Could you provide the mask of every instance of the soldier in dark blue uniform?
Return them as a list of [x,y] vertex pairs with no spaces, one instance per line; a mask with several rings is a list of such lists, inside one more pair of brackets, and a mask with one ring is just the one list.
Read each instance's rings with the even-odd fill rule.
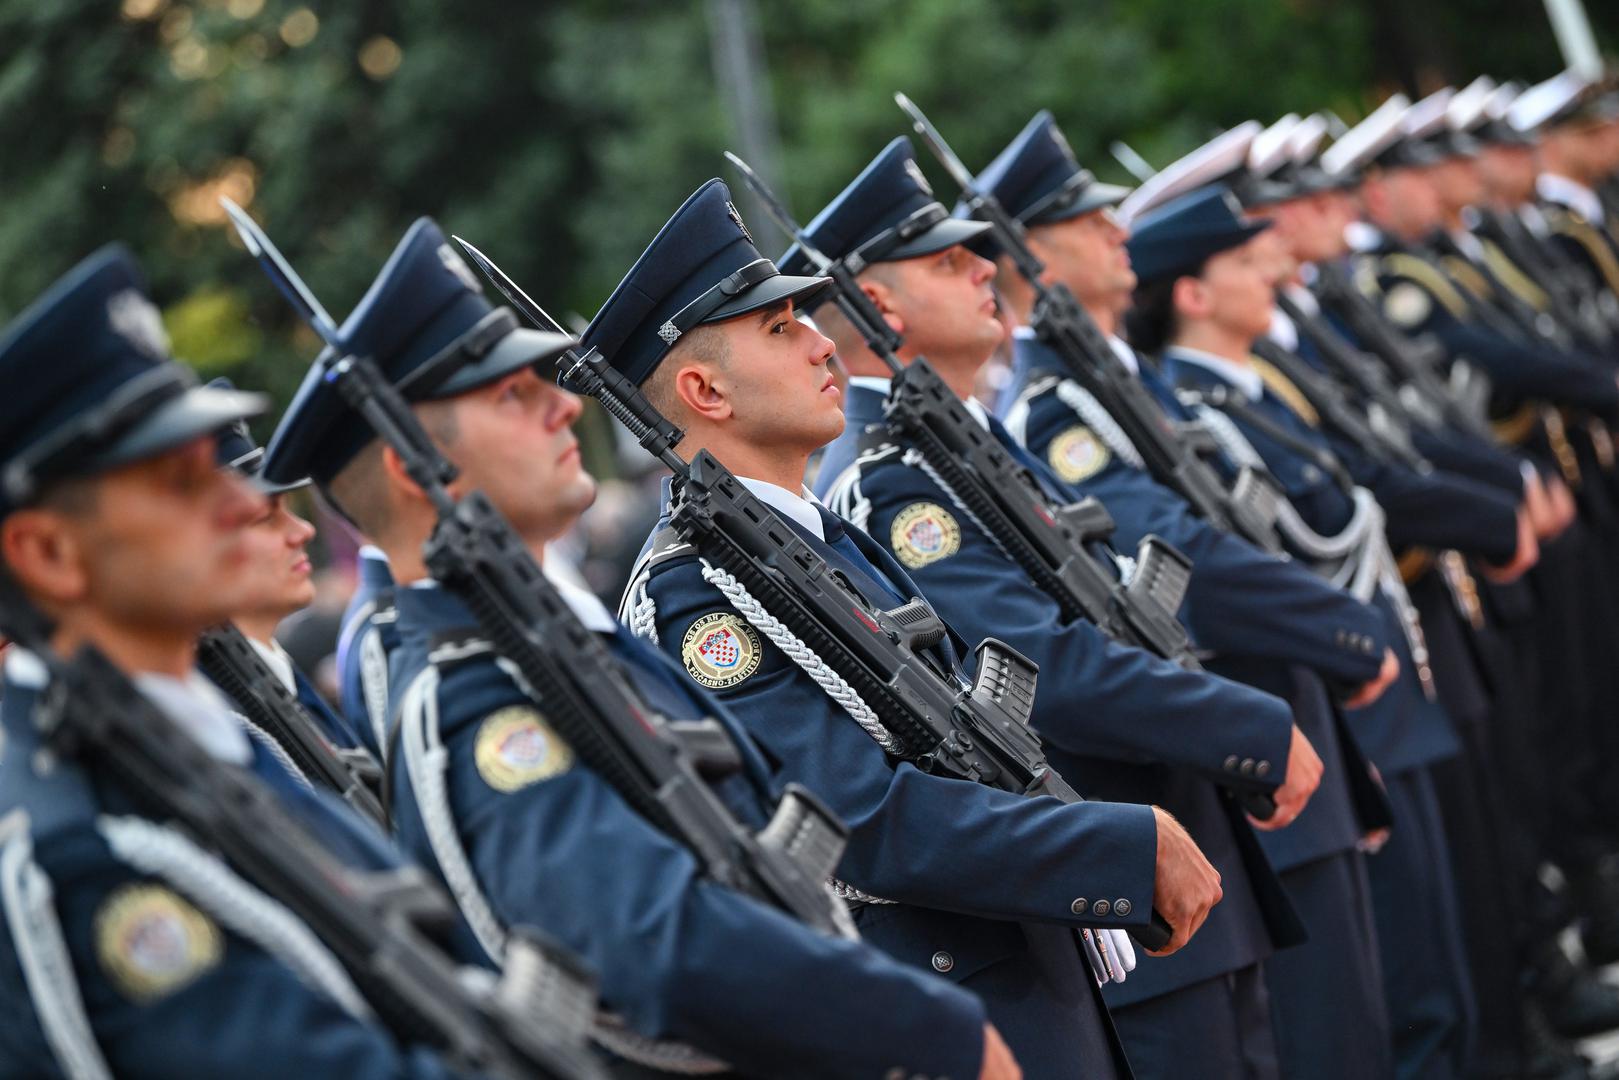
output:
[[[436,521],[430,503],[316,368],[269,445],[264,474],[272,481],[307,475],[378,544],[392,566],[397,611],[389,755],[393,817],[403,845],[442,873],[484,949],[499,963],[512,925],[534,921],[577,949],[600,973],[604,1001],[619,1017],[597,1033],[605,1046],[652,1069],[684,1071],[718,1057],[749,1076],[1016,1076],[1016,1068],[973,995],[857,942],[825,935],[703,876],[690,852],[635,813],[608,781],[581,762],[480,636],[471,610],[427,576],[420,552]],[[413,403],[426,429],[461,470],[454,493],[477,488],[488,495],[538,557],[595,497],[570,429],[579,401],[539,376],[534,367],[573,343],[567,337],[519,329],[509,309],[491,309],[471,272],[430,219],[414,225],[339,333],[344,349],[371,357]],[[715,782],[715,791],[749,829],[764,826],[777,795],[764,760],[718,706],[685,683],[660,654],[629,637],[588,594],[559,585],[579,619],[598,634],[651,705],[672,719],[717,715],[742,756],[743,770]]]
[[[371,1010],[342,967],[310,929],[245,876],[168,823],[147,818],[118,779],[54,757],[41,746],[36,710],[48,676],[38,658],[14,647],[7,659],[0,722],[0,904],[6,918],[0,949],[0,1076],[448,1078],[452,1071],[431,1052],[400,1044],[370,1021]],[[0,369],[11,387],[0,423],[0,459],[8,480],[0,508],[0,544],[7,574],[57,624],[59,648],[92,642],[211,756],[257,775],[338,859],[360,869],[398,865],[378,834],[338,805],[303,789],[230,718],[223,700],[191,667],[197,633],[237,611],[250,592],[243,529],[264,510],[264,497],[215,465],[213,432],[262,408],[259,396],[201,387],[168,357],[161,322],[127,253],[108,247],[80,264],[0,335]]]
[[[1136,222],[1130,251],[1141,282],[1128,322],[1136,344],[1153,351],[1163,346],[1163,373],[1201,407],[1216,432],[1238,460],[1261,460],[1281,484],[1301,521],[1284,531],[1313,560],[1324,561],[1329,546],[1343,549],[1335,561],[1379,578],[1393,628],[1410,633],[1410,649],[1399,646],[1408,671],[1426,672],[1424,641],[1388,556],[1376,503],[1352,482],[1324,437],[1300,411],[1302,395],[1275,372],[1263,373],[1249,358],[1249,346],[1270,325],[1274,266],[1251,241],[1267,224],[1244,222],[1230,189],[1211,187],[1174,199]],[[1465,1059],[1472,1008],[1465,954],[1456,932],[1456,904],[1442,821],[1427,769],[1458,752],[1455,734],[1427,679],[1405,678],[1360,717],[1363,744],[1379,767],[1394,805],[1396,828],[1370,867],[1399,1077],[1456,1075]]]
[[[1201,923],[1211,871],[1199,854],[1192,897],[1164,877],[1155,888],[1136,844],[1150,844],[1156,819],[1159,855],[1179,860],[1185,835],[1162,810],[1112,804],[1057,805],[923,773],[909,762],[894,764],[863,725],[864,703],[840,691],[815,651],[781,634],[769,613],[723,591],[697,552],[666,537],[660,525],[626,594],[623,615],[637,632],[654,637],[694,681],[714,689],[756,737],[772,768],[822,794],[854,832],[839,874],[859,902],[855,918],[866,937],[911,963],[929,965],[979,992],[1031,1077],[1129,1075],[1095,982],[1074,947],[1073,926],[1129,927],[1155,902],[1174,929],[1173,950]],[[720,181],[709,181],[675,213],[593,321],[584,337],[686,432],[682,452],[707,448],[832,568],[876,604],[890,608],[922,593],[903,568],[870,538],[818,504],[801,486],[807,459],[843,429],[840,394],[827,366],[833,344],[794,317],[794,303],[821,290],[823,280],[783,276],[758,252]],[[1264,775],[1230,773],[1258,789],[1274,789],[1286,765],[1291,729],[1272,700],[1174,670],[1157,684],[1181,707],[1192,701],[1248,709],[1254,730],[1243,756],[1269,762]],[[966,647],[952,635],[929,653],[945,671],[957,671]],[[978,227],[933,219],[925,227],[963,240]],[[1118,661],[1123,675],[1166,666],[1132,656]],[[958,543],[961,535],[940,527],[933,551]],[[1104,674],[1109,694],[1122,680]]]
[[393,604],[394,580],[385,554],[372,544],[361,546],[356,559],[356,586],[344,613],[336,650],[341,712],[362,743],[381,761],[387,747],[389,660],[399,641],[395,626],[397,615]]
[[[1283,695],[1328,767],[1310,809],[1288,830],[1262,832],[1258,837],[1309,929],[1310,941],[1275,956],[1265,967],[1284,1070],[1289,1076],[1386,1076],[1392,1068],[1385,1007],[1361,844],[1363,835],[1387,823],[1387,809],[1372,783],[1345,716],[1330,700],[1323,682],[1357,687],[1386,645],[1382,616],[1297,563],[1279,561],[1193,517],[1184,501],[1145,472],[1136,449],[1096,401],[1068,374],[1064,360],[1020,326],[1014,333],[1014,377],[1006,392],[1008,429],[1071,484],[1074,494],[1101,497],[1119,526],[1118,540],[1128,547],[1150,533],[1165,537],[1193,559],[1194,571],[1182,615],[1212,669]],[[1111,209],[1127,190],[1097,183],[1076,161],[1050,115],[1041,112],[977,179],[1027,228],[1029,241],[1054,282],[1067,285],[1105,332],[1112,335],[1136,283],[1125,242],[1128,232]],[[1020,321],[1032,311],[1033,292],[1004,257],[998,277],[1004,305]],[[1119,337],[1109,336],[1118,355],[1151,387],[1160,380]],[[1164,410],[1177,424],[1191,421],[1169,397]],[[1353,704],[1368,704],[1377,694],[1373,692],[1347,695]]]

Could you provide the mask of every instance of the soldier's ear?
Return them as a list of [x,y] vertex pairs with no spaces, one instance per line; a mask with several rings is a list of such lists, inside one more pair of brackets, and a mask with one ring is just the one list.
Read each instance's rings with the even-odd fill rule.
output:
[[0,554],[7,568],[25,592],[50,610],[82,600],[89,586],[89,575],[80,538],[64,516],[49,509],[35,508],[15,511],[0,523]]
[[1175,313],[1182,318],[1196,319],[1205,318],[1209,315],[1209,306],[1208,289],[1200,277],[1184,276],[1177,279],[1172,288],[1172,303]]
[[718,370],[711,369],[706,364],[683,364],[673,375],[672,386],[675,397],[694,415],[710,422],[718,422],[731,416],[734,410],[722,383],[722,376]]
[[859,279],[860,288],[883,316],[890,328],[902,335],[906,332],[905,321],[897,309],[895,301],[895,293],[889,283],[867,273]]

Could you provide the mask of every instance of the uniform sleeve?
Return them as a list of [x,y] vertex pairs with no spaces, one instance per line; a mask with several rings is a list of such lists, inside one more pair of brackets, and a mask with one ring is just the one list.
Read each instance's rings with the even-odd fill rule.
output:
[[1297,562],[1272,556],[1238,537],[1219,530],[1193,515],[1183,500],[1142,473],[1132,470],[1075,486],[1076,494],[1100,497],[1119,525],[1115,540],[1122,551],[1133,551],[1147,535],[1157,535],[1191,559],[1193,572],[1180,615],[1199,646],[1221,654],[1280,660],[1307,666],[1335,682],[1357,686],[1377,676],[1386,642],[1382,621],[1375,611]]
[[380,1029],[354,1019],[328,998],[306,986],[276,958],[220,925],[162,884],[137,877],[114,861],[97,838],[84,834],[56,838],[65,850],[54,851],[48,863],[59,914],[94,1035],[114,1074],[121,1078],[167,1080],[231,1078],[343,1077],[349,1080],[439,1080],[459,1075],[427,1049],[402,1047]]
[[[759,902],[704,878],[690,853],[632,811],[614,789],[574,759],[559,741],[510,765],[496,749],[519,724],[544,721],[490,664],[477,664],[449,674],[440,688],[451,752],[450,794],[460,832],[481,885],[504,925],[535,924],[579,952],[599,973],[604,1002],[644,1034],[686,1039],[751,1074],[802,1077],[881,1075],[898,1066],[908,1075],[975,1075],[981,1060],[984,1011],[976,998],[929,973],[903,966],[862,943],[830,938]],[[523,730],[554,740],[554,733],[531,726]],[[455,713],[476,719],[458,727]]]
[[1420,427],[1413,430],[1412,441],[1417,451],[1439,468],[1488,485],[1516,499],[1522,499],[1524,480],[1521,465],[1525,459],[1513,451],[1465,433],[1449,431],[1435,432]]
[[[759,639],[761,662],[756,671],[714,689],[759,742],[781,781],[798,781],[826,800],[851,828],[850,843],[837,873],[860,890],[892,900],[988,918],[1124,927],[1149,921],[1155,871],[1157,825],[1149,807],[1095,802],[1067,805],[1051,797],[1027,798],[971,782],[931,776],[904,762],[894,766],[870,735],[767,640]],[[684,643],[693,624],[730,610],[715,588],[702,580],[697,562],[685,559],[659,568],[647,586],[656,603],[661,646],[691,671]],[[1117,894],[1132,901],[1129,917],[1075,916],[1071,909],[1076,897]]]
[[[1137,648],[1119,645],[1086,619],[1066,619],[1054,600],[1037,586],[970,520],[953,509],[940,489],[920,471],[896,465],[866,474],[862,493],[872,502],[871,535],[905,564],[941,616],[969,640],[993,637],[1006,641],[1040,666],[1033,723],[1044,739],[1073,753],[1138,763],[1153,762],[1187,767],[1230,786],[1269,792],[1282,782],[1293,726],[1290,708],[1279,698],[1205,672],[1191,672]],[[1225,763],[1232,757],[1274,763],[1267,777],[1236,777]]]
[[1610,372],[1537,344],[1519,342],[1458,319],[1435,304],[1435,312],[1426,329],[1438,337],[1452,357],[1470,361],[1487,373],[1497,389],[1518,397],[1542,398],[1565,404],[1587,407],[1609,415],[1619,409],[1619,386]]

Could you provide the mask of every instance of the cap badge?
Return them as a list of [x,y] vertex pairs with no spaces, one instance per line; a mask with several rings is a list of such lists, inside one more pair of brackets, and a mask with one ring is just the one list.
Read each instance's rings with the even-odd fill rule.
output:
[[960,551],[961,531],[955,517],[936,503],[916,503],[907,507],[896,516],[891,527],[890,541],[894,553],[905,566],[911,569],[918,569],[951,556]]
[[681,336],[682,331],[674,325],[672,321],[666,321],[657,329],[657,334],[666,344],[671,345]]
[[682,660],[687,671],[698,683],[713,689],[722,689],[742,682],[757,671],[762,661],[760,640],[754,628],[737,615],[727,612],[714,612],[695,621],[684,636],[682,643]]
[[504,793],[509,793],[562,774],[572,768],[574,752],[549,725],[538,711],[526,705],[513,705],[495,711],[482,722],[475,741],[474,758],[479,775],[491,788]]
[[110,298],[107,305],[107,315],[112,329],[140,351],[157,360],[167,359],[168,340],[159,311],[145,296],[133,289],[124,289]]
[[924,194],[933,195],[933,190],[915,160],[907,157],[904,162],[904,168],[907,173]]
[[755,244],[754,239],[745,224],[735,204],[727,200],[726,206],[727,214],[747,241],[751,244]]
[[438,257],[445,268],[455,275],[470,291],[477,293],[483,291],[478,278],[462,258],[447,243],[439,246],[437,250]]

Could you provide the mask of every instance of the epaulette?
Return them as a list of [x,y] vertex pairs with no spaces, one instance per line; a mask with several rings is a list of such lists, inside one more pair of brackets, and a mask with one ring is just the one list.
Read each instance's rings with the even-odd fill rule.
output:
[[1552,204],[1544,207],[1542,211],[1554,233],[1566,236],[1578,243],[1598,267],[1610,291],[1619,294],[1619,258],[1598,229],[1560,205]]
[[1457,319],[1466,319],[1468,312],[1467,301],[1454,284],[1446,279],[1440,271],[1421,258],[1404,252],[1391,252],[1380,257],[1380,270],[1383,276],[1402,277],[1420,286],[1449,311]]

